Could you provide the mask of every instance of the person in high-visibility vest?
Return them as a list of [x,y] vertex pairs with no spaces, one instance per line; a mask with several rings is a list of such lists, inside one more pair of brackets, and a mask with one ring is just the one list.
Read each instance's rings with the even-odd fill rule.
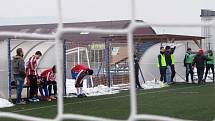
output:
[[213,76],[213,84],[214,82],[214,58],[213,51],[211,50],[209,50],[207,55],[206,56],[208,60],[207,59],[206,66],[206,70],[204,80],[205,81],[207,77],[208,72],[211,68]]
[[192,83],[194,83],[193,74],[194,74],[192,66],[194,55],[193,56],[191,48],[188,48],[184,58],[184,67],[186,67],[186,80],[187,84],[189,81],[189,73],[191,75],[191,79]]
[[173,79],[174,79],[176,73],[175,68],[175,60],[174,53],[176,46],[174,46],[173,49],[172,47],[170,52],[171,62],[172,62],[170,66],[171,68],[171,83],[173,83]]
[[164,47],[160,47],[160,54],[158,56],[158,64],[160,72],[160,81],[164,82],[165,84],[167,82],[166,77],[166,70],[167,66],[165,57],[164,53],[165,55],[165,51]]

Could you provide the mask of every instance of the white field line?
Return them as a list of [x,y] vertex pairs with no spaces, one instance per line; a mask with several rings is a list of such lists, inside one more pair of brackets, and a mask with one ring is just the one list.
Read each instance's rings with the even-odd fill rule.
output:
[[[155,91],[140,93],[136,95],[139,95],[150,94],[164,92],[174,91],[184,89],[196,88],[197,87],[197,88],[207,86],[209,85],[200,85],[200,86],[196,86],[184,87],[180,88],[170,89]],[[92,100],[88,100],[82,101],[71,103],[65,103],[64,106],[67,105],[80,104],[82,103],[93,102],[107,100],[119,98],[122,98],[130,96],[131,95],[125,95],[121,96],[118,96],[105,98]],[[15,113],[17,112],[21,112],[34,110],[48,108],[55,107],[57,106],[56,104],[54,105],[45,106],[34,108],[25,109],[13,111],[11,111]]]
[[167,93],[171,93],[184,94],[199,94],[201,92],[169,92]]

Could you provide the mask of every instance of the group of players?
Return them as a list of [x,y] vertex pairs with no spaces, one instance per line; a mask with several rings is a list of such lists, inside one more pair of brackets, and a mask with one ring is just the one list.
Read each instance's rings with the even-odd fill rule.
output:
[[[25,81],[26,85],[30,87],[30,94],[28,98],[29,103],[30,102],[37,102],[41,100],[45,100],[49,101],[54,100],[57,98],[57,92],[56,71],[56,67],[55,65],[52,67],[44,70],[40,73],[38,73],[38,67],[37,63],[38,59],[42,56],[42,52],[38,51],[28,59],[29,60],[25,63],[23,58],[24,54],[24,53],[21,47],[16,50],[16,54],[17,55],[13,56],[12,65],[12,71],[14,79],[16,83],[17,95],[16,104],[25,104],[26,102],[22,100],[21,95],[22,95],[22,91],[24,84]],[[71,73],[72,77],[76,80],[75,85],[75,86],[77,90],[77,97],[86,97],[86,96],[83,92],[83,80],[87,75],[91,75],[93,74],[93,70],[84,65],[80,64],[77,64],[71,68]],[[40,96],[38,96],[38,91],[40,92]],[[53,92],[52,90],[53,87]]]

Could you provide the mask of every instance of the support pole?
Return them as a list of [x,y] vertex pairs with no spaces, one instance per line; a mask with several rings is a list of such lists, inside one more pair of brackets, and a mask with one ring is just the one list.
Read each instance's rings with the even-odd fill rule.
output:
[[215,51],[215,42],[214,44],[215,38],[215,20],[211,27],[211,30],[212,38],[211,38],[213,42],[211,48],[213,51],[214,53]]
[[78,45],[78,64],[80,64],[80,49]]
[[66,77],[67,73],[66,69],[67,71],[67,66],[66,62],[67,60],[66,51],[67,49],[66,44],[66,40],[64,40],[63,45],[63,63],[64,67],[63,67],[64,69],[64,73],[63,77],[64,85],[63,83],[64,88],[63,92],[64,90],[63,94],[65,97],[66,93]]
[[110,44],[109,40],[105,40],[105,63],[106,61],[105,66],[106,66],[105,69],[107,78],[108,86],[109,87],[111,87],[111,83],[110,72]]
[[[85,47],[86,56],[89,69],[90,68],[91,68],[89,60],[88,51],[87,47],[86,49]],[[93,80],[92,76],[90,76],[91,84],[92,87],[94,87]]]
[[11,66],[12,68],[11,61],[11,39],[9,38],[7,39],[8,47],[8,79],[9,93],[9,100],[11,100],[11,94],[12,96],[11,89],[11,78],[12,80],[11,76],[12,76],[11,70],[12,72]]

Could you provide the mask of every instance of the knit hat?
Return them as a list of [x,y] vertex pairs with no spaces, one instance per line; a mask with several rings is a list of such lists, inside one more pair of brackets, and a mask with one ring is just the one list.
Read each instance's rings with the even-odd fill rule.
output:
[[199,49],[199,54],[204,54],[204,50],[203,49]]

